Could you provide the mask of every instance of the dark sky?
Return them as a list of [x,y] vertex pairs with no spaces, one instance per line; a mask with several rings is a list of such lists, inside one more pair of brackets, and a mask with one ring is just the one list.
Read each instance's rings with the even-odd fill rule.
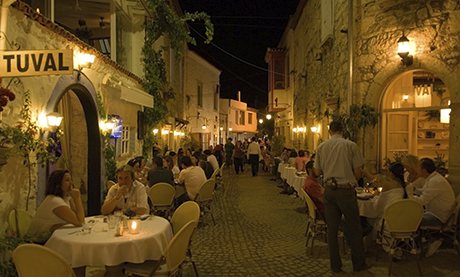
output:
[[211,44],[207,45],[203,44],[204,29],[200,23],[189,23],[191,34],[197,41],[197,52],[223,71],[220,78],[221,90],[221,98],[235,98],[239,89],[242,95],[242,101],[247,102],[251,107],[264,108],[267,104],[267,65],[264,60],[266,49],[270,47],[276,47],[281,37],[290,15],[294,13],[299,0],[179,0],[184,12],[203,11],[210,15],[214,26],[214,38]]

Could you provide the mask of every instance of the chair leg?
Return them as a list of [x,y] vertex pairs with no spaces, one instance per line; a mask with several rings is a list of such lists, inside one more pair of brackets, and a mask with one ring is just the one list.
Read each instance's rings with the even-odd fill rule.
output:
[[211,207],[208,207],[208,210],[211,216],[211,217],[213,224],[214,225],[215,225],[215,221]]
[[194,273],[196,277],[200,277],[199,276],[195,262],[192,260],[191,261],[193,267]]
[[424,275],[422,273],[420,262],[420,261],[422,257],[422,255],[420,252],[419,258],[418,256],[416,263],[417,261],[418,273],[419,271],[419,276],[420,276]]
[[315,237],[313,234],[311,241],[311,252],[310,250],[311,256],[313,256],[313,252],[314,246]]

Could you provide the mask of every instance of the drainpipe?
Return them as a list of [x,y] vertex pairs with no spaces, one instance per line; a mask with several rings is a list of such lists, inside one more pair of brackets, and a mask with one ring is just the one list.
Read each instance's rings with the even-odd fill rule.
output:
[[6,50],[6,34],[7,26],[8,14],[8,10],[10,5],[16,1],[14,0],[0,0],[1,5],[0,20],[0,30],[2,38],[0,41],[0,49],[1,51]]
[[347,113],[351,112],[350,111],[350,106],[352,105],[353,97],[353,61],[354,63],[353,54],[353,50],[354,52],[353,45],[353,0],[348,0],[348,26],[347,30],[348,38],[348,52],[349,60],[348,58],[349,66],[348,86],[347,103]]

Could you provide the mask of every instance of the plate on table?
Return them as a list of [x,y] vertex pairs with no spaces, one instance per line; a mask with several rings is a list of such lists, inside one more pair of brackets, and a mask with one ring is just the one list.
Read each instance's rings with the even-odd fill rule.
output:
[[374,195],[372,193],[368,192],[359,192],[361,193],[357,193],[357,198],[363,200],[367,200],[373,197]]

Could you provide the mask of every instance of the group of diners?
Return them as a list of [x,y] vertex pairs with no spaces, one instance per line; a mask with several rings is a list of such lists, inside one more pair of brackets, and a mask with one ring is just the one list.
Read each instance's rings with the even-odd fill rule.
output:
[[[302,161],[288,149],[284,149],[283,154],[279,159],[300,171],[306,171],[303,189],[313,201],[317,209],[319,215],[327,223],[328,244],[331,267],[332,272],[340,272],[342,265],[338,251],[337,234],[340,227],[347,231],[345,235],[351,249],[353,270],[360,271],[367,269],[363,245],[363,237],[369,235],[371,239],[378,231],[380,235],[386,231],[383,222],[384,211],[391,204],[403,199],[410,198],[420,203],[425,208],[419,228],[424,229],[432,227],[437,228],[444,225],[452,215],[457,204],[452,186],[444,176],[445,170],[439,172],[434,160],[427,157],[421,158],[411,155],[404,156],[401,161],[392,162],[383,170],[382,174],[372,175],[367,173],[364,169],[364,161],[356,144],[342,137],[343,126],[340,122],[334,121],[330,124],[331,138],[319,145],[315,152],[306,163],[304,168]],[[374,197],[370,200],[361,200],[356,197],[359,186],[370,186],[375,186]],[[424,255],[428,257],[434,254],[442,243],[442,235],[429,241],[428,247],[424,249]],[[375,217],[367,218],[361,214],[361,207],[372,208]],[[373,205],[359,205],[364,203]]]
[[[152,163],[144,163],[144,158],[139,156],[132,159],[116,170],[116,183],[109,188],[101,208],[101,215],[107,215],[119,210],[128,216],[148,214],[150,210],[147,191],[156,183],[164,182],[172,185],[177,189],[182,188],[183,193],[176,197],[175,207],[189,200],[195,200],[200,188],[215,170],[219,169],[219,163],[210,150],[183,153],[180,149],[178,154],[171,151],[162,156],[158,155],[152,158]],[[82,226],[85,221],[85,214],[81,198],[80,191],[73,186],[72,178],[69,170],[57,169],[50,174],[47,183],[45,198],[38,208],[32,220],[28,235],[38,241],[43,242],[49,238],[53,231],[67,224],[71,224],[75,226]],[[177,163],[177,157],[180,157],[179,163]]]
[[[381,187],[381,192],[376,195],[374,200],[372,209],[376,211],[378,217],[370,219],[374,224],[370,225],[366,217],[361,216],[361,226],[363,231],[363,235],[367,235],[371,231],[382,231],[382,219],[386,207],[398,200],[410,198],[415,200],[424,206],[425,208],[420,227],[439,227],[446,223],[456,204],[455,195],[452,187],[444,176],[437,171],[433,159],[429,158],[423,158],[419,159],[415,156],[411,155],[407,155],[399,162],[392,162],[382,174],[370,177],[374,183]],[[307,162],[307,175],[303,188],[313,201],[322,217],[325,218],[324,201],[324,188],[320,183],[312,171],[314,161]],[[440,239],[433,242],[432,246],[428,248],[426,256],[432,256],[440,245]]]

